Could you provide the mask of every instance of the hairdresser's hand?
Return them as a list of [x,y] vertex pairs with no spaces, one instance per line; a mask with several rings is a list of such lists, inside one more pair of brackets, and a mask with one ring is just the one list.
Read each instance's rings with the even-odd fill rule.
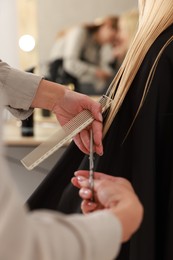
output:
[[87,96],[70,90],[66,87],[56,83],[43,79],[41,81],[31,106],[34,107],[44,108],[49,110],[53,112],[56,116],[61,125],[65,124],[75,116],[82,111],[86,109],[90,111],[94,119],[93,123],[88,127],[84,130],[79,133],[74,139],[75,142],[79,149],[85,153],[89,154],[89,128],[91,127],[93,128],[94,148],[95,152],[100,155],[104,154],[103,153],[102,138],[102,122],[101,105],[97,102]]
[[123,233],[123,241],[127,241],[132,235],[139,227],[142,220],[143,212],[143,208],[129,181],[123,178],[115,177],[110,176],[102,173],[95,172],[94,191],[94,202],[91,201],[92,196],[92,192],[89,188],[88,175],[88,171],[79,171],[75,173],[75,177],[71,180],[73,184],[80,189],[79,194],[83,200],[81,206],[83,213],[87,213],[92,212],[96,210],[107,209],[113,213],[120,221],[122,225]]
[[101,105],[87,96],[70,90],[68,88],[56,83],[48,81],[43,79],[40,84],[34,99],[32,103],[32,107],[36,107],[45,108],[54,112],[57,118],[61,125],[65,124],[75,116],[83,110],[89,110],[91,113],[94,119],[93,123],[86,129],[80,132],[74,139],[77,146],[85,153],[89,153],[89,127],[93,127],[94,149],[97,154],[102,155],[103,151],[102,142],[102,124]]
[[61,101],[57,103],[56,107],[54,108],[54,112],[55,112],[59,121],[62,125],[67,122],[83,110],[86,109],[90,111],[95,119],[91,125],[82,131],[77,135],[73,138],[76,144],[83,152],[88,154],[89,152],[89,145],[90,141],[89,134],[89,128],[92,127],[93,129],[94,146],[94,150],[100,155],[102,155],[103,151],[102,144],[102,122],[101,107],[99,103],[94,101],[86,95],[80,94],[76,92],[67,90],[65,93],[64,97]]

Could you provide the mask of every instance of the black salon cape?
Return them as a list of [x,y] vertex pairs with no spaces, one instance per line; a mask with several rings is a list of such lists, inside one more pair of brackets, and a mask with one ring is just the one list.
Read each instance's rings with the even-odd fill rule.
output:
[[[133,186],[144,206],[145,213],[143,222],[140,228],[130,241],[123,245],[118,258],[120,260],[173,260],[173,42],[169,44],[162,55],[158,65],[151,85],[143,106],[138,115],[128,135],[126,136],[128,130],[136,113],[150,69],[159,51],[163,45],[173,34],[173,26],[170,26],[165,32],[161,34],[152,46],[147,54],[118,114],[114,120],[104,140],[104,156],[95,158],[95,170],[115,176],[121,176],[125,177],[131,181]],[[76,169],[88,169],[88,156],[84,156],[73,143],[72,143],[54,168],[28,200],[28,204],[31,210],[42,208],[53,209],[67,213],[80,212],[80,200],[78,194],[78,190],[71,185],[70,181]]]

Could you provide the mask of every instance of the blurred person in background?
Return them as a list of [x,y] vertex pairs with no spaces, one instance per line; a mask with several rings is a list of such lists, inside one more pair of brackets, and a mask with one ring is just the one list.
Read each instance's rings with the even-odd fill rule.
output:
[[100,95],[104,93],[105,89],[105,84],[109,78],[113,76],[114,74],[113,70],[108,66],[102,62],[101,55],[101,48],[106,44],[112,45],[116,38],[118,31],[118,16],[109,16],[103,19],[98,19],[94,22],[90,24],[80,25],[75,27],[68,30],[63,31],[56,40],[53,47],[51,52],[50,57],[47,76],[50,80],[58,82],[67,85],[71,83],[74,85],[74,90],[85,94],[94,95]]
[[105,45],[102,49],[102,59],[105,61],[102,63],[107,63],[112,68],[114,72],[114,76],[107,81],[107,85],[108,87],[121,65],[124,59],[129,47],[133,40],[137,30],[139,17],[139,13],[137,9],[134,9],[127,11],[119,15],[119,26],[118,24],[119,29],[118,34],[113,45],[112,46],[108,45]]
[[139,13],[137,9],[133,9],[123,13],[119,16],[119,36],[113,48],[113,56],[116,61],[120,67],[131,44],[137,31],[139,18]]

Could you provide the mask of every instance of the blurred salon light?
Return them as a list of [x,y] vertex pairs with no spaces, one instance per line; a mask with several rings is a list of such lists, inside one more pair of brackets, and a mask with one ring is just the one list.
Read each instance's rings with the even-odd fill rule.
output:
[[20,49],[24,51],[25,52],[29,52],[33,50],[35,46],[35,40],[33,36],[29,35],[26,34],[26,35],[21,36],[19,40],[19,45]]

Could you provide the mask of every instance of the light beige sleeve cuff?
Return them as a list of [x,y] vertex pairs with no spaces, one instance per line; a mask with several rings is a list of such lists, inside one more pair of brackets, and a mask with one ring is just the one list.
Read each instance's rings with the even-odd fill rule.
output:
[[42,78],[41,76],[38,76],[34,74],[25,72],[12,68],[10,68],[7,75],[6,79],[3,85],[3,90],[7,98],[6,102],[5,102],[8,109],[14,116],[19,118],[22,119],[26,118],[32,113],[33,109],[30,108],[32,102],[35,95],[40,82]]
[[85,240],[87,243],[85,242],[85,247],[88,243],[88,249],[89,247],[88,253],[90,252],[91,256],[89,254],[87,259],[102,260],[107,260],[114,259],[118,254],[121,246],[122,234],[122,229],[121,225],[119,221],[111,212],[105,211],[99,211],[94,213],[86,215],[85,217],[77,215],[74,215],[74,217],[70,216],[68,220],[79,230],[79,233],[84,234],[89,237]]

